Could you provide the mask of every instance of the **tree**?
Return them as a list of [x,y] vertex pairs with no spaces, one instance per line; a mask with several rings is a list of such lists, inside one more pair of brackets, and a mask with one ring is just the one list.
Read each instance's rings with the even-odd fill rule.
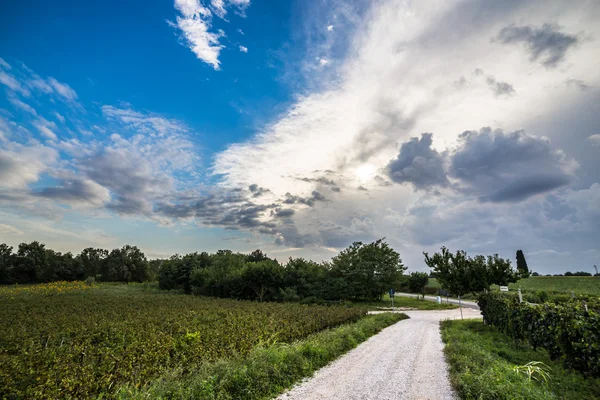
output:
[[147,279],[148,267],[146,258],[143,252],[135,246],[126,245],[119,249],[115,249],[110,252],[103,264],[102,278],[106,281],[137,282],[142,282]]
[[408,285],[411,292],[416,293],[421,293],[424,300],[425,292],[425,287],[427,286],[429,278],[427,273],[421,272],[414,272],[410,274],[408,281]]
[[50,271],[45,270],[48,268],[47,262],[45,245],[35,241],[30,243],[21,243],[18,248],[17,255],[14,267],[14,277],[16,283],[34,283],[37,281],[46,281],[45,279],[50,275]]
[[368,244],[360,242],[355,242],[337,256],[332,259],[330,274],[332,279],[341,279],[345,282],[346,292],[342,297],[358,300],[371,300],[380,298],[393,284],[406,268],[402,263],[400,255],[386,243],[383,238]]
[[13,247],[2,243],[0,246],[0,284],[13,284],[13,267],[14,262]]
[[258,262],[263,261],[269,259],[266,254],[265,254],[259,249],[257,249],[247,256],[247,261],[250,262]]
[[77,256],[83,265],[85,277],[92,277],[96,278],[101,273],[103,268],[103,264],[109,253],[106,249],[95,248],[90,247],[85,249]]
[[530,276],[530,272],[524,255],[522,250],[517,250],[516,255],[517,266],[517,270],[520,276],[520,278],[524,279],[529,277]]
[[489,290],[492,284],[502,285],[506,285],[510,282],[515,282],[518,278],[518,274],[510,267],[510,260],[504,259],[496,255],[487,257],[480,255],[470,258],[464,251],[459,250],[453,255],[447,248],[441,247],[441,253],[436,253],[430,257],[428,253],[424,253],[426,264],[433,269],[442,287],[460,298],[468,293],[475,293]]
[[284,284],[284,271],[278,262],[269,259],[258,262],[252,262],[247,264],[241,271],[240,277],[243,284],[242,298],[261,301],[271,301],[275,300]]

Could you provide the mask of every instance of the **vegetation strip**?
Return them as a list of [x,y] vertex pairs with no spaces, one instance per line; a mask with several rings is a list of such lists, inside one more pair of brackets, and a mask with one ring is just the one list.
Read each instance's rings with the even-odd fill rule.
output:
[[0,290],[0,398],[16,399],[55,398],[88,398],[99,394],[112,395],[118,386],[125,384],[143,386],[170,370],[183,367],[190,372],[205,363],[227,358],[242,358],[253,352],[256,347],[277,343],[291,343],[320,331],[358,320],[366,313],[366,309],[357,307],[262,303],[190,296],[155,290],[144,290],[144,285],[101,285],[85,290],[86,285],[50,283],[46,285],[27,286],[22,290],[9,287]]
[[[551,361],[546,351],[534,350],[526,345],[517,343],[491,326],[486,326],[479,320],[460,320],[441,322],[442,338],[446,345],[445,349],[446,357],[450,367],[451,382],[462,399],[511,400],[566,399],[587,399],[600,398],[600,379],[585,379],[581,374],[563,367],[561,361]],[[544,364],[526,365],[533,361],[538,361]],[[545,380],[543,374],[548,373]]]
[[364,317],[357,322],[315,334],[303,340],[290,344],[275,344],[271,346],[257,348],[242,360],[225,360],[203,365],[196,371],[186,376],[179,370],[169,372],[149,386],[140,389],[130,386],[122,387],[118,394],[118,399],[230,399],[243,400],[268,399],[282,392],[304,377],[310,376],[317,370],[380,331],[384,328],[408,317],[404,314],[383,313]]
[[519,302],[517,296],[497,293],[480,294],[478,301],[484,320],[516,340],[528,341],[534,348],[542,348],[548,351],[550,358],[554,360],[563,359],[566,365],[588,376],[600,378],[600,301],[596,300],[584,303],[576,301],[565,302],[558,304],[547,303],[538,305]]

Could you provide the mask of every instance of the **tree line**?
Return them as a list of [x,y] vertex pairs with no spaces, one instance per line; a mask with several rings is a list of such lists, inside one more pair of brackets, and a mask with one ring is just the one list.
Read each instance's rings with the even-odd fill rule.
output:
[[200,295],[264,301],[294,301],[317,302],[325,300],[377,300],[400,280],[406,268],[402,263],[399,253],[389,246],[383,238],[371,243],[355,242],[328,262],[317,263],[303,258],[290,258],[285,265],[269,257],[259,249],[247,255],[229,250],[220,250],[215,253],[197,252],[184,255],[175,255],[165,260],[147,260],[143,252],[135,246],[127,245],[111,251],[87,247],[78,255],[57,252],[38,242],[20,244],[16,250],[5,244],[0,244],[0,284],[23,284],[59,281],[83,280],[92,276],[97,281],[120,282],[140,282],[148,280],[157,280],[161,289],[169,290],[174,289]]
[[185,292],[200,295],[263,301],[288,301],[319,302],[325,300],[352,300],[356,301],[381,299],[384,293],[388,290],[399,280],[406,268],[402,263],[400,255],[382,239],[369,243],[355,242],[329,261],[319,263],[301,258],[290,258],[284,266],[258,249],[249,255],[223,250],[210,254],[205,252],[188,254],[183,256],[175,255],[162,263],[158,276],[159,288],[164,289],[179,289]]
[[126,245],[121,248],[110,251],[104,249],[86,248],[77,256],[69,252],[63,253],[46,248],[44,244],[35,241],[30,243],[21,243],[16,250],[6,244],[0,244],[0,284],[20,284],[43,283],[58,281],[66,281],[83,280],[90,277],[101,281],[122,282],[142,282],[152,277],[152,263],[148,262],[143,252],[135,246]]

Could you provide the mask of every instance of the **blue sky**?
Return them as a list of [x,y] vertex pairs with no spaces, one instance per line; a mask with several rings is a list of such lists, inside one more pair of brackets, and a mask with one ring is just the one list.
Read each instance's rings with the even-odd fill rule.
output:
[[600,130],[600,73],[597,68],[600,7],[595,2],[514,2],[474,1],[423,2],[204,0],[142,2],[13,2],[2,7],[0,26],[0,240],[14,245],[37,239],[58,250],[78,252],[88,246],[112,248],[128,243],[140,246],[150,257],[225,248],[247,252],[259,247],[281,260],[293,255],[326,260],[353,241],[386,237],[412,270],[423,270],[422,252],[447,247],[485,254],[497,253],[510,258],[521,248],[536,271],[547,273],[586,269],[600,262]]

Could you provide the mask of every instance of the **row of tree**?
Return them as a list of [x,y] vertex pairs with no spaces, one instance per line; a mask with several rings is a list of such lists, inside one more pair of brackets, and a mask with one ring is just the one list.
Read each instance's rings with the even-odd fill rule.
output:
[[403,265],[399,254],[382,239],[368,244],[356,242],[341,252],[329,262],[318,263],[300,258],[292,258],[284,265],[268,257],[259,250],[247,255],[224,250],[212,254],[204,253],[193,253],[182,256],[176,255],[163,262],[158,275],[159,287],[163,289],[180,289],[186,292],[201,295],[264,301],[302,301],[311,302],[321,300],[377,300],[398,281],[406,269]]
[[71,252],[63,253],[46,248],[44,244],[35,241],[30,243],[21,243],[13,253],[13,247],[5,244],[0,244],[0,284],[21,284],[81,280],[91,277],[103,281],[134,282],[143,282],[152,276],[152,263],[148,263],[144,253],[134,246],[126,245],[121,248],[110,251],[102,249],[86,248],[79,254],[75,256]]
[[469,293],[487,292],[493,284],[504,286],[510,283],[529,276],[529,270],[522,266],[516,270],[512,269],[510,260],[502,258],[497,255],[489,256],[477,255],[473,257],[467,255],[465,251],[459,250],[454,253],[450,252],[446,247],[442,247],[441,252],[431,255],[424,253],[426,264],[431,268],[442,288],[454,295],[463,296]]
[[368,244],[357,242],[342,251],[329,262],[318,263],[300,258],[291,258],[284,266],[258,250],[248,255],[225,250],[214,253],[191,253],[183,256],[175,255],[166,260],[147,261],[145,255],[137,247],[128,245],[111,251],[87,247],[78,255],[57,252],[38,242],[20,244],[15,252],[11,246],[0,244],[0,284],[18,284],[39,283],[66,280],[81,280],[91,277],[99,281],[136,282],[158,279],[160,289],[177,289],[201,295],[265,301],[307,301],[351,299],[356,300],[371,300],[379,298],[400,280],[405,269],[399,254],[382,239]]

